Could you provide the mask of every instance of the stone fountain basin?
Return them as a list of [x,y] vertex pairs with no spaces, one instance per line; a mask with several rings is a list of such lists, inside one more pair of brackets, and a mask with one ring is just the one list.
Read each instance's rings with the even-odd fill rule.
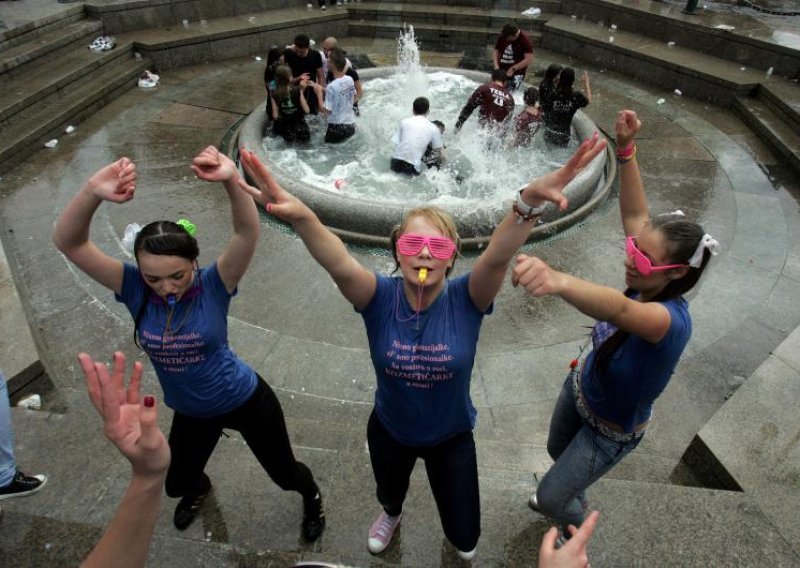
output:
[[[287,190],[309,206],[326,226],[346,241],[362,245],[387,247],[392,229],[409,209],[425,204],[423,200],[401,204],[374,202],[354,197],[337,194],[301,181],[288,172],[273,166],[262,145],[266,122],[265,103],[254,109],[241,126],[238,137],[238,146],[250,149],[263,161],[269,165],[276,180]],[[569,202],[568,210],[562,212],[552,205],[548,206],[539,224],[532,229],[528,241],[543,239],[563,230],[583,219],[601,203],[609,193],[616,171],[614,156],[610,149],[595,158],[564,190]],[[464,249],[477,249],[486,245],[494,228],[509,211],[517,188],[508,188],[508,200],[502,203],[490,203],[478,208],[471,204],[468,208],[455,205],[442,206],[455,219]],[[579,138],[587,138],[600,129],[581,110],[573,118],[573,126]],[[396,70],[395,66],[360,70],[359,75],[366,84],[371,79],[391,76]],[[479,83],[485,82],[487,75],[481,72],[433,67],[428,67],[425,71],[458,73]]]

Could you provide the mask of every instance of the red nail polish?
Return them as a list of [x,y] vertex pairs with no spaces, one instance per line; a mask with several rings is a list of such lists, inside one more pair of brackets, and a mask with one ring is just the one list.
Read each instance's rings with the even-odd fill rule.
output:
[[265,208],[268,214],[269,212],[270,214],[272,205],[271,203],[267,203],[265,207]]
[[152,395],[148,395],[144,397],[144,406],[150,408],[152,408],[155,404],[155,400],[153,396]]

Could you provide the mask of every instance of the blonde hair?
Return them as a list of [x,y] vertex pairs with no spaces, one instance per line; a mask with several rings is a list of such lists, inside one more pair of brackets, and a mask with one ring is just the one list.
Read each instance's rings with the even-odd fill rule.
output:
[[[435,227],[456,244],[456,251],[453,261],[459,256],[461,248],[461,242],[455,222],[450,214],[438,207],[434,206],[422,206],[410,210],[406,212],[400,224],[393,229],[390,236],[390,246],[396,265],[395,270],[399,269],[399,260],[397,254],[397,239],[405,231],[408,224],[412,218],[421,217],[427,220]],[[453,268],[452,264],[446,271],[446,275],[449,275]]]

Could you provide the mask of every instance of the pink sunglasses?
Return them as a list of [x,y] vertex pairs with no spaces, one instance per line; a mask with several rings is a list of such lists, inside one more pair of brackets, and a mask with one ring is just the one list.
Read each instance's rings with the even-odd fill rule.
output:
[[427,246],[432,256],[438,259],[445,260],[451,258],[456,249],[455,243],[446,237],[428,236],[410,233],[407,233],[400,236],[397,241],[397,248],[399,253],[405,256],[413,256],[418,254],[422,251],[423,247]]
[[635,266],[637,271],[644,276],[648,276],[654,271],[659,271],[688,266],[684,264],[674,264],[658,266],[653,266],[651,260],[640,251],[636,245],[635,241],[636,237],[632,236],[628,236],[626,239],[626,253],[628,257],[633,257]]

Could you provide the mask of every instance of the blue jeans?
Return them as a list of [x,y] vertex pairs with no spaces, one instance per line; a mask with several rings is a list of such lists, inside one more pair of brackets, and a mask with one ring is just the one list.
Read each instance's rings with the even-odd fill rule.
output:
[[16,472],[16,464],[13,449],[13,431],[11,425],[10,405],[5,375],[0,370],[0,487],[4,487],[11,483]]
[[582,524],[587,506],[585,490],[618,463],[640,443],[641,437],[622,443],[611,440],[587,424],[576,410],[572,371],[567,377],[557,400],[551,421],[547,445],[548,452],[555,462],[537,487],[537,502],[542,511],[561,525],[565,535],[567,526],[571,524],[578,527]]

